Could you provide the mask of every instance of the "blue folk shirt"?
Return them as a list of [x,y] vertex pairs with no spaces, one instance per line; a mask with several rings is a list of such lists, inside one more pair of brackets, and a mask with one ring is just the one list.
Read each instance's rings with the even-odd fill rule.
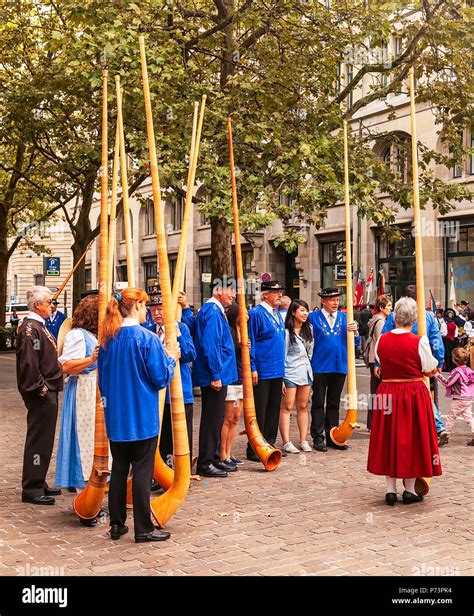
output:
[[313,312],[309,316],[309,321],[313,327],[314,343],[314,350],[311,362],[313,373],[332,373],[347,374],[347,318],[345,313],[337,311],[333,329],[331,329],[321,309]]
[[119,442],[139,441],[151,438],[157,435],[159,430],[158,391],[166,387],[174,375],[175,360],[166,356],[162,345],[156,335],[137,325],[123,326],[114,338],[110,339],[105,348],[100,347],[98,359],[98,384],[103,399],[106,428],[109,440]]
[[236,360],[233,340],[227,320],[221,308],[211,299],[203,305],[196,319],[194,341],[196,352],[196,360],[193,365],[193,381],[195,386],[206,387],[213,381],[221,380],[223,386],[231,384],[238,380]]
[[142,327],[154,333],[156,333],[157,329],[156,323],[154,321],[152,317],[151,312],[149,308],[147,308],[146,319],[145,323],[141,323],[141,327]]
[[251,343],[251,367],[252,371],[257,371],[259,380],[278,378],[283,378],[285,374],[285,329],[284,322],[279,311],[276,310],[277,316],[276,318],[261,304],[250,310],[249,315],[249,336]]
[[194,338],[196,327],[196,321],[197,317],[193,313],[192,309],[189,307],[182,309],[182,320],[187,326],[189,330],[192,337]]
[[57,341],[58,333],[59,335],[59,330],[66,317],[62,312],[56,310],[54,319],[48,316],[45,320],[45,325],[48,330],[54,337]]
[[[192,363],[196,358],[196,351],[189,329],[185,323],[179,322],[178,324],[181,334],[177,339],[179,344],[181,353],[180,362],[180,366],[182,386],[183,396],[185,404],[193,404],[194,400],[193,393],[192,376],[190,363]],[[170,404],[170,389],[168,386],[166,394],[166,403]]]
[[[429,340],[430,346],[434,356],[438,362],[438,367],[442,368],[443,366],[445,355],[445,351],[442,337],[435,317],[432,312],[427,310],[426,313],[427,336]],[[396,328],[394,314],[392,311],[388,316],[383,327],[381,334],[387,333]],[[418,335],[418,329],[417,322],[415,322],[412,328],[412,333]]]

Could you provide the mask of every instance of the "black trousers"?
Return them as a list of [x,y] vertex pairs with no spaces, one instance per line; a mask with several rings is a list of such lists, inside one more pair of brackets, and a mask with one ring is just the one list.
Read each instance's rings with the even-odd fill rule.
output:
[[[277,437],[278,431],[282,390],[282,378],[275,378],[273,379],[267,379],[259,380],[256,386],[253,387],[257,422],[260,430],[268,443],[274,445]],[[253,451],[249,443],[247,445],[247,455]]]
[[376,377],[374,372],[375,368],[375,363],[369,363],[370,375],[370,390],[371,396],[369,399],[367,414],[367,426],[368,430],[372,430],[371,429],[373,414],[374,395],[376,394],[376,391],[382,379]]
[[207,387],[201,387],[201,396],[202,406],[199,436],[199,455],[197,463],[197,473],[200,468],[206,467],[219,457],[219,451],[221,439],[221,432],[225,414],[225,400],[227,393],[227,386],[223,386],[218,392],[209,386]]
[[339,425],[339,410],[341,394],[345,383],[346,375],[338,373],[314,373],[311,413],[311,428],[310,430],[313,441],[318,440],[324,440],[324,437],[329,438],[330,429]]
[[150,491],[158,436],[149,439],[127,442],[118,442],[110,441],[110,447],[113,460],[109,490],[109,504],[110,524],[125,525],[127,516],[126,507],[127,479],[129,474],[130,466],[132,467],[132,486],[133,512],[135,531],[135,535],[150,533],[154,530],[154,525],[151,519],[150,498]]
[[58,410],[58,392],[49,391],[44,398],[34,394],[21,394],[27,410],[27,431],[24,451],[22,485],[22,496],[32,498],[44,495],[44,490],[47,486],[46,477],[49,467],[53,448]]
[[[161,457],[168,466],[173,467],[173,447],[172,432],[171,409],[171,404],[165,404],[160,432],[160,437],[159,446]],[[193,423],[193,404],[185,404],[185,411],[188,437],[191,462],[192,460]]]

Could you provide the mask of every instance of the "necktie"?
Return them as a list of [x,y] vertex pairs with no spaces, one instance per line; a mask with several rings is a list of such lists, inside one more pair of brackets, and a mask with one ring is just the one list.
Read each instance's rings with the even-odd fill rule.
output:
[[330,314],[329,317],[329,324],[331,328],[332,329],[334,325],[334,322],[335,318],[333,314]]
[[278,320],[277,313],[276,309],[273,309],[273,315],[276,320]]
[[164,330],[163,326],[159,326],[158,329],[158,334],[160,337],[164,335]]

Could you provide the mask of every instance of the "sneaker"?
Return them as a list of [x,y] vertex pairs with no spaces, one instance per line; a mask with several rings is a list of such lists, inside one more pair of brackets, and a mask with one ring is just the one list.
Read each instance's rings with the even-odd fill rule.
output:
[[310,452],[313,450],[307,441],[302,441],[300,444],[301,450],[304,452]]
[[291,441],[285,444],[284,444],[282,448],[286,453],[299,454],[300,452],[293,444]]
[[449,436],[446,431],[443,431],[439,433],[438,447],[439,446],[441,446],[445,445],[449,443]]
[[234,464],[240,466],[238,465],[243,465],[244,463],[241,459],[237,458],[233,455],[232,456],[231,454],[230,459]]

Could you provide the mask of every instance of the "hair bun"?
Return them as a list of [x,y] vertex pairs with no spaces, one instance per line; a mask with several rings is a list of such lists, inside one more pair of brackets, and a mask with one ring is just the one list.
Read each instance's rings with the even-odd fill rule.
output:
[[114,295],[113,295],[115,299],[119,302],[123,301],[122,300],[122,295],[119,293],[114,293]]

